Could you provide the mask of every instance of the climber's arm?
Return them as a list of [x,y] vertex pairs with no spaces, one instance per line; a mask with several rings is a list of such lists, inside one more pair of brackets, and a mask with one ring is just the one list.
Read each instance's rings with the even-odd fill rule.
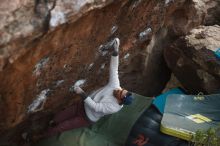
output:
[[115,104],[115,103],[110,101],[106,102],[96,102],[93,100],[88,96],[84,101],[86,106],[87,106],[96,112],[100,112],[104,114],[105,115],[112,114],[118,111],[119,111],[119,109]]
[[84,100],[87,98],[87,94],[84,92],[86,91],[84,91],[79,87],[74,87],[74,89],[75,93],[76,93],[81,96]]

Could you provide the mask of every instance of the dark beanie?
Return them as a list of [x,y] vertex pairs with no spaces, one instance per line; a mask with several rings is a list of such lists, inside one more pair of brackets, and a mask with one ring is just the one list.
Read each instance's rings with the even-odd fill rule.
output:
[[132,102],[134,98],[135,97],[133,97],[131,92],[127,92],[125,98],[124,96],[123,104],[126,105],[130,105]]

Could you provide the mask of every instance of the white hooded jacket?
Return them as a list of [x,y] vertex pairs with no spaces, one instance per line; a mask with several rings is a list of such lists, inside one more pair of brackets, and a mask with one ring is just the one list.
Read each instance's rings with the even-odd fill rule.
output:
[[119,57],[118,55],[116,56],[111,56],[111,59],[109,73],[109,81],[107,85],[100,89],[96,91],[87,97],[84,101],[85,111],[87,116],[91,121],[95,122],[105,115],[112,114],[119,111],[124,106],[119,104],[116,98],[114,97],[113,92],[116,89],[121,89],[118,74]]

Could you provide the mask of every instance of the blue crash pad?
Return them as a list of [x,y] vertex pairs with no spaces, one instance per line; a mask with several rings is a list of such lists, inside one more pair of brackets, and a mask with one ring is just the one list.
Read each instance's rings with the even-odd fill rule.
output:
[[220,59],[220,48],[218,48],[215,52],[215,56],[219,59]]
[[156,96],[153,102],[153,103],[158,110],[163,114],[164,113],[164,109],[166,101],[167,96],[171,94],[184,94],[183,90],[182,90],[179,88],[174,88],[170,90],[168,90],[168,91],[164,93],[159,95],[160,96]]

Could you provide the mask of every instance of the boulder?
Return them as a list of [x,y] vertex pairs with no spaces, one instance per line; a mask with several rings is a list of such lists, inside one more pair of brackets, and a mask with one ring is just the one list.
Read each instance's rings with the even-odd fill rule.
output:
[[52,114],[53,114],[75,102],[79,97],[72,93],[72,85],[79,80],[84,81],[83,88],[88,93],[105,84],[108,80],[108,69],[110,52],[100,52],[100,48],[107,46],[112,39],[117,37],[121,40],[120,51],[120,62],[119,73],[122,87],[126,88],[131,91],[147,96],[154,96],[159,94],[164,88],[171,75],[170,69],[167,66],[163,56],[163,50],[167,47],[181,35],[185,35],[193,28],[203,24],[208,8],[216,7],[213,5],[208,5],[214,0],[168,0],[164,1],[130,0],[22,0],[2,0],[0,8],[0,99],[0,143],[11,143],[21,141],[22,135],[26,135],[26,133],[37,133],[45,129]]
[[216,57],[214,53],[216,49],[220,48],[220,26],[215,25],[213,26],[200,26],[190,31],[190,34],[175,41],[172,46],[165,49],[164,54],[165,59],[169,67],[185,89],[187,89],[190,93],[197,94],[200,92],[202,92],[206,94],[210,94],[220,92],[220,60]]

